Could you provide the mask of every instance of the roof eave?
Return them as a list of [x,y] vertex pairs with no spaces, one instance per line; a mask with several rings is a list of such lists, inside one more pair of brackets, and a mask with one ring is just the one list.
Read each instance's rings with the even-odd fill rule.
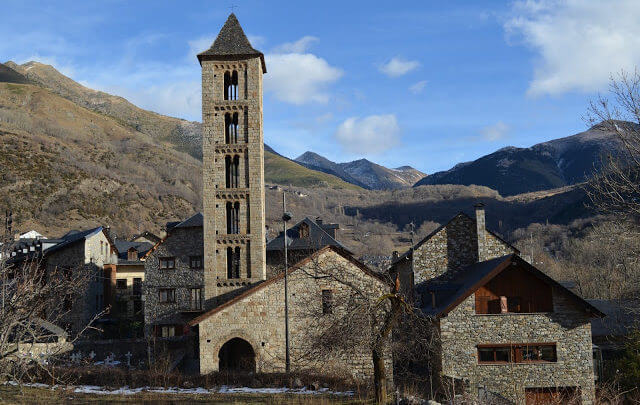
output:
[[265,58],[263,53],[259,52],[252,54],[223,55],[210,54],[207,50],[197,55],[198,60],[201,66],[204,60],[212,60],[229,61],[247,59],[251,59],[257,57],[259,57],[261,61],[263,75],[267,73]]

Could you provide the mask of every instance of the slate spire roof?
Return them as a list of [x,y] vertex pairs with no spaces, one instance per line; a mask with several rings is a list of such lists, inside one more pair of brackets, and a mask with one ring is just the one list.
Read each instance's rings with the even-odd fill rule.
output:
[[253,48],[245,34],[235,14],[231,13],[211,47],[207,50],[197,55],[199,61],[206,60],[234,60],[255,57],[260,57],[262,62],[263,73],[266,73],[266,67],[263,53]]

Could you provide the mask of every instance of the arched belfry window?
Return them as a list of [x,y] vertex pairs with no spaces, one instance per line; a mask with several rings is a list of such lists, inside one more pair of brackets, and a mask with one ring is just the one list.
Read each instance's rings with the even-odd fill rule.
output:
[[234,144],[238,143],[238,113],[225,113],[225,142],[228,144]]
[[226,186],[228,188],[238,188],[239,176],[239,156],[235,155],[233,158],[231,156],[227,156],[225,159]]
[[236,278],[240,278],[240,247],[231,248],[233,247],[227,247],[227,278],[231,279]]
[[225,72],[224,77],[224,100],[238,100],[238,72],[234,70],[233,72]]
[[233,202],[227,202],[226,207],[227,229],[227,234],[239,234],[239,216],[240,202],[231,203]]

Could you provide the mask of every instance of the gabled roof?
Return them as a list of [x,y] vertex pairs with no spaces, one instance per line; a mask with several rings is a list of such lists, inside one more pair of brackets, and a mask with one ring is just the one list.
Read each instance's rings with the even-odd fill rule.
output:
[[[326,246],[335,246],[347,250],[343,245],[325,231],[325,228],[306,216],[305,218],[292,227],[287,229],[287,249],[292,250],[316,250]],[[266,248],[267,251],[280,251],[284,249],[284,232],[280,232],[278,236],[267,243]],[[300,229],[305,223],[309,228],[309,235],[306,237],[300,237]]]
[[[287,275],[289,275],[327,251],[332,250],[359,268],[368,275],[386,284],[388,280],[381,275],[371,270],[363,263],[354,258],[347,250],[334,246],[326,246],[308,256],[288,269]],[[259,283],[231,299],[219,305],[190,321],[186,325],[194,326],[224,309],[229,307],[260,290],[284,278],[284,271],[275,277]]]
[[177,221],[167,223],[167,235],[161,239],[139,259],[144,260],[171,236],[171,230],[178,228],[195,228],[203,226],[203,217],[202,213],[196,213],[187,219],[181,222]]
[[203,225],[203,217],[202,213],[197,213],[185,220],[175,225],[173,228],[179,228],[198,227],[202,227]]
[[154,245],[148,242],[131,242],[126,240],[116,239],[114,242],[114,244],[118,253],[118,258],[120,259],[127,260],[128,256],[128,251],[132,249],[136,250],[140,258],[151,249],[152,249]]
[[134,240],[141,237],[153,241],[153,243],[156,243],[161,240],[161,238],[154,234],[148,231],[145,231],[131,238],[131,241],[135,241]]
[[454,273],[453,277],[449,279],[443,276],[444,281],[433,280],[426,285],[426,290],[437,292],[437,307],[433,309],[422,309],[425,313],[438,317],[444,316],[456,307],[479,288],[483,286],[512,265],[517,265],[547,283],[565,293],[594,317],[601,317],[606,316],[600,310],[538,269],[515,254],[508,255],[477,263],[466,267]]
[[592,336],[597,337],[608,337],[625,336],[638,322],[636,314],[630,308],[637,308],[637,302],[620,300],[589,299],[588,302],[606,314],[606,318],[595,319],[591,321]]
[[76,230],[70,231],[62,237],[61,236],[62,241],[43,252],[46,255],[51,253],[62,249],[75,243],[79,241],[84,240],[99,233],[99,232],[103,232],[104,228],[101,226],[83,231],[78,231]]
[[266,71],[266,66],[263,53],[253,48],[250,43],[238,21],[234,13],[231,13],[211,47],[207,50],[197,55],[199,62],[210,59],[223,60],[231,59],[232,60],[256,57],[260,57],[264,74]]
[[[410,257],[413,250],[417,250],[421,246],[443,229],[445,228],[458,217],[462,217],[467,219],[475,223],[475,219],[471,218],[470,216],[463,212],[459,212],[446,223],[437,228],[413,246],[412,250],[411,248],[392,262],[392,265],[397,263],[405,259]],[[485,230],[490,234],[511,248],[517,253],[521,252],[514,246],[505,240],[497,234],[489,229],[485,227]]]

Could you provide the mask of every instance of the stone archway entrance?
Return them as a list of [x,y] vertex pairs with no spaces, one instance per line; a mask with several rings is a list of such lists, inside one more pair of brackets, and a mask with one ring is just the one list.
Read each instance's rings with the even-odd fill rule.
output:
[[255,362],[255,353],[251,345],[246,341],[240,338],[233,338],[225,343],[221,348],[218,354],[219,360],[219,371],[236,372],[255,372],[256,367]]

